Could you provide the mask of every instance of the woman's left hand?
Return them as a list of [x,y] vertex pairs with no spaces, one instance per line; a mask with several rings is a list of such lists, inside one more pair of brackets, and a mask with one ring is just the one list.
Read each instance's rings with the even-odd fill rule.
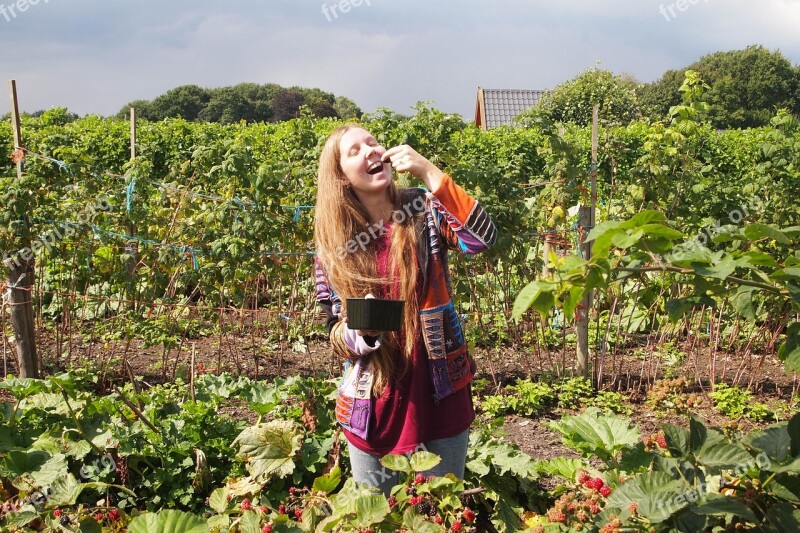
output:
[[385,161],[390,161],[397,172],[407,172],[424,181],[428,189],[432,191],[437,189],[443,176],[443,172],[426,158],[421,155],[409,145],[401,145],[388,149],[381,158]]

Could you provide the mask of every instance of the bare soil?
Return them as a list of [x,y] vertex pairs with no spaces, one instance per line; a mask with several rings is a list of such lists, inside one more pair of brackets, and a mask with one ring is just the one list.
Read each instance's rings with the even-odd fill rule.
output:
[[[291,346],[270,344],[261,336],[228,334],[182,340],[177,347],[165,351],[161,345],[146,347],[142,341],[109,341],[73,336],[71,340],[56,339],[51,331],[40,331],[38,338],[46,373],[51,373],[72,366],[88,366],[98,374],[102,387],[130,379],[132,373],[151,385],[177,378],[187,379],[192,357],[199,372],[229,372],[267,380],[295,375],[333,378],[339,375],[341,365],[332,354],[323,336],[308,340],[304,351],[294,351]],[[604,376],[603,388],[619,391],[628,397],[634,410],[632,419],[644,435],[655,433],[664,422],[687,426],[686,417],[663,418],[653,413],[645,404],[647,384],[653,380],[648,374],[662,376],[666,366],[649,373],[645,367],[653,364],[628,354],[618,356]],[[488,380],[490,393],[518,378],[535,375],[552,377],[556,373],[548,363],[561,361],[562,352],[536,356],[530,349],[477,349],[478,377]],[[758,402],[789,401],[796,386],[795,380],[786,376],[775,355],[752,356],[750,361],[735,360],[731,354],[717,354],[717,374],[726,373],[729,380],[738,372],[740,385],[746,386],[752,380]],[[577,457],[576,453],[562,444],[560,436],[546,427],[547,421],[560,418],[569,411],[554,410],[536,419],[509,415],[503,425],[509,439],[534,458]],[[672,374],[685,376],[694,381],[695,392],[710,391],[709,369],[712,361],[708,353],[689,354],[681,367],[671,369]],[[737,425],[740,430],[749,430],[757,425],[748,420],[731,421],[708,405],[699,411],[697,415],[716,426]],[[7,349],[3,369],[14,374],[14,352]],[[232,413],[244,411],[235,402],[222,408]],[[0,389],[0,402],[8,395]]]

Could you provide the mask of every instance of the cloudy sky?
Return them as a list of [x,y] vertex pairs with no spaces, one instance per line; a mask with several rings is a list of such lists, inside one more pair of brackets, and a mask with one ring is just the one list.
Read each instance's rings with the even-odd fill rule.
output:
[[[603,68],[632,75],[642,82],[655,81],[666,69],[683,67],[707,53],[759,44],[780,51],[795,64],[800,64],[800,0],[216,0],[0,0],[0,72],[5,80],[16,78],[23,112],[64,105],[76,113],[111,115],[132,99],[150,99],[177,85],[192,84],[211,87],[250,82],[316,87],[354,99],[366,112],[383,106],[405,113],[416,101],[433,101],[438,108],[472,118],[477,87],[549,89],[599,62]],[[9,111],[8,96],[1,96],[0,115]]]

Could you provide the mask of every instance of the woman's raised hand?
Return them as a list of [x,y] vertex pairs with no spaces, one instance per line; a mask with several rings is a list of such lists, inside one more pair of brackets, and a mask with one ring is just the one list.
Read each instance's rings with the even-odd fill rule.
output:
[[435,165],[408,145],[401,145],[389,149],[383,154],[382,161],[390,161],[397,172],[407,172],[424,181],[429,190],[437,190],[443,176],[443,172]]

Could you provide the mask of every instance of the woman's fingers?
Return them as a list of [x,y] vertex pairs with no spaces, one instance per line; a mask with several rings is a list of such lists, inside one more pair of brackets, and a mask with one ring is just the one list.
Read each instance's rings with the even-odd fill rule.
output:
[[387,150],[383,157],[383,161],[390,161],[395,169],[399,172],[408,172],[417,177],[421,177],[424,173],[427,165],[431,163],[408,145],[401,145]]

